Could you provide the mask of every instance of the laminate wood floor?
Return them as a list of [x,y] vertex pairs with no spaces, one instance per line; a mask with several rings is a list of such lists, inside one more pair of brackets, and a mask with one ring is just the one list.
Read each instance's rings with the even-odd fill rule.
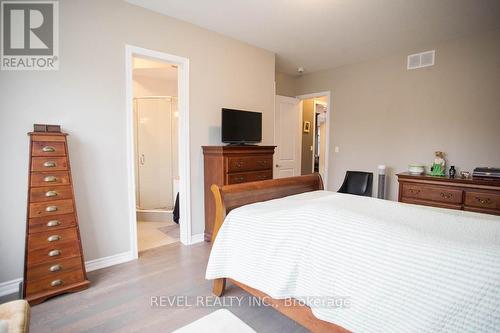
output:
[[[142,252],[138,260],[88,273],[92,286],[87,290],[77,293],[62,295],[32,307],[30,330],[32,333],[59,332],[170,332],[216,310],[221,307],[196,307],[194,299],[198,296],[211,296],[211,282],[204,279],[205,271],[210,249],[209,243],[202,243],[191,246],[184,246],[178,243],[168,245]],[[245,300],[241,306],[226,306],[229,310],[259,333],[274,332],[288,332],[295,333],[308,331],[271,308],[250,306]],[[151,296],[171,296],[166,301],[175,296],[187,296],[189,307],[156,307],[151,305]],[[226,296],[250,296],[236,286],[228,285]]]

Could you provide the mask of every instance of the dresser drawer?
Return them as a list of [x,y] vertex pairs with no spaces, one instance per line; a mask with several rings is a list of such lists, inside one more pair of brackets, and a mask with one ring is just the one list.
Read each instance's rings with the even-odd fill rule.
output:
[[75,226],[76,224],[76,219],[75,214],[65,214],[67,215],[46,216],[48,217],[30,218],[29,221],[29,233],[36,233],[40,232],[57,230]]
[[70,258],[62,259],[57,259],[45,262],[46,263],[28,265],[27,276],[27,281],[30,282],[53,277],[58,275],[64,273],[82,268],[82,261],[80,256]]
[[444,203],[453,204],[461,204],[463,191],[460,189],[452,189],[444,187],[438,186],[419,185],[409,184],[404,183],[402,187],[403,191],[403,197],[417,199],[422,200],[426,200]]
[[28,253],[28,257],[27,264],[29,265],[46,262],[52,261],[56,259],[62,259],[81,255],[80,254],[79,240],[71,241],[64,242],[57,244],[50,244],[44,248],[34,249],[29,249]]
[[34,187],[47,186],[51,186],[70,185],[70,180],[69,173],[66,171],[57,171],[55,172],[35,172],[31,174],[31,186]]
[[245,157],[227,157],[227,170],[229,173],[234,172],[252,171],[272,169],[272,165],[273,161],[272,156],[249,156]]
[[475,191],[466,191],[465,196],[465,205],[471,207],[491,209],[496,210],[500,210],[500,194],[494,193],[489,192],[489,193],[485,192]]
[[56,215],[72,213],[74,212],[73,203],[73,199],[69,199],[65,200],[56,200],[44,202],[34,203],[29,203],[29,218],[41,217],[46,216],[52,216]]
[[50,186],[48,187],[38,187],[30,189],[30,202],[41,202],[53,200],[57,200],[68,199],[72,198],[72,190],[71,186]]
[[78,240],[76,228],[68,228],[66,229],[52,230],[52,231],[30,234],[28,237],[28,244],[30,249],[33,250],[44,248],[50,246],[57,246],[62,243],[70,241]]
[[46,157],[49,156],[51,157],[56,156],[66,156],[66,148],[64,142],[38,141],[33,141],[32,144],[32,150],[31,154],[33,157],[42,156]]
[[84,281],[84,276],[82,270],[75,270],[68,272],[55,274],[44,279],[39,280],[30,282],[31,281],[27,281],[26,286],[26,292],[29,296],[37,293],[46,292],[56,291],[76,283]]
[[227,177],[227,184],[235,184],[255,181],[259,181],[263,180],[272,179],[272,170],[266,170],[268,171],[247,172],[243,173],[229,174],[225,177]]
[[31,171],[61,171],[68,170],[68,166],[67,157],[33,157],[31,161]]

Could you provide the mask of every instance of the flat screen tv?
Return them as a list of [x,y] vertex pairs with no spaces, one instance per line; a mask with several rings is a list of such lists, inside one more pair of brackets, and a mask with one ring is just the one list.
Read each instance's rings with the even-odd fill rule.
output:
[[262,138],[262,113],[223,108],[222,111],[222,123],[221,127],[222,137],[222,142],[232,144],[252,144],[261,142]]

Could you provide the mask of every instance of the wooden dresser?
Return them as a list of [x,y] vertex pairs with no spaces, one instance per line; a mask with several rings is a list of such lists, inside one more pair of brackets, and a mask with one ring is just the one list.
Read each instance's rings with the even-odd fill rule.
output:
[[62,293],[84,289],[89,286],[85,270],[72,184],[66,137],[65,133],[33,132],[30,135],[30,166],[29,179],[25,258],[23,292],[25,297],[31,305],[42,302],[48,298]]
[[204,162],[205,224],[205,228],[204,237],[205,241],[210,241],[213,229],[215,213],[215,203],[210,188],[212,184],[223,185],[233,184],[272,179],[273,177],[273,158],[275,146],[203,146]]
[[441,177],[422,175],[412,175],[408,173],[397,174],[399,183],[399,201],[409,203],[432,206],[454,209],[470,211],[489,214],[500,215],[500,181],[490,180],[468,179]]

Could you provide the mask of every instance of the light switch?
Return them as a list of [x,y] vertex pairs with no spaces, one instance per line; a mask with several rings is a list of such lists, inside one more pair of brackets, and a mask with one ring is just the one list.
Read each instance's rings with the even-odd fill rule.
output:
[[334,149],[335,153],[339,153],[339,147],[337,146],[336,145]]

